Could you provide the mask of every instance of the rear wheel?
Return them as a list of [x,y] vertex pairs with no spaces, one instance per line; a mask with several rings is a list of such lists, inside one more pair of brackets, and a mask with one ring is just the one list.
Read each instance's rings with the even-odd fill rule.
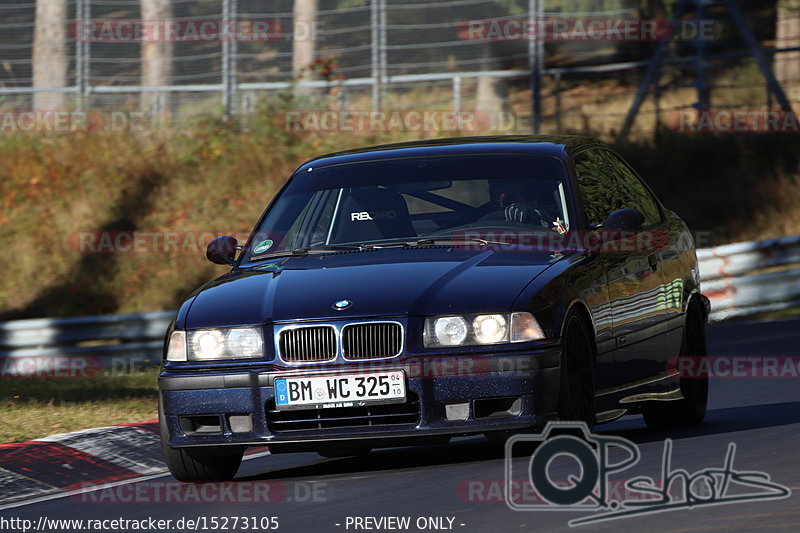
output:
[[[683,396],[683,400],[664,402],[654,402],[644,408],[643,414],[645,423],[651,428],[665,428],[698,424],[703,421],[706,413],[708,396],[708,375],[687,375],[680,377],[680,389]],[[686,321],[680,352],[678,356],[678,368],[682,369],[687,368],[695,370],[708,368],[706,364],[707,353],[705,331],[705,318],[699,305],[693,302],[687,310]],[[681,360],[691,357],[691,364],[682,364]],[[698,374],[698,372],[690,372],[690,374]]]
[[162,404],[159,397],[159,420],[162,449],[166,463],[170,472],[177,480],[187,482],[220,481],[228,481],[233,479],[240,466],[245,449],[241,447],[207,447],[185,448],[171,448],[168,444],[169,436]]
[[589,327],[579,313],[573,311],[566,317],[562,345],[558,415],[560,420],[583,421],[591,428],[595,422],[595,406],[594,402],[595,388],[594,355],[593,342]]

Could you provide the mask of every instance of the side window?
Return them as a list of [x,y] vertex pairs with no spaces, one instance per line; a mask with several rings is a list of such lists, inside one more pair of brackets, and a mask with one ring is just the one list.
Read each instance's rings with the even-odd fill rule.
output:
[[580,153],[575,158],[575,165],[576,175],[588,224],[600,224],[605,220],[608,214],[616,210],[624,208],[624,200],[617,187],[609,179],[605,160],[600,150],[591,149]]
[[644,216],[646,225],[656,224],[661,221],[661,212],[655,200],[650,192],[619,156],[609,151],[603,151],[603,155],[608,163],[608,167],[615,183],[624,199],[624,204],[622,208],[634,208],[640,211]]

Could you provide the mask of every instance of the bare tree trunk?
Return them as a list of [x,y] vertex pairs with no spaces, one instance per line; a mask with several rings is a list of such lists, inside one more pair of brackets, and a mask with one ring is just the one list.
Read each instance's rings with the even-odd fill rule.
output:
[[[508,87],[505,79],[483,75],[478,78],[475,107],[477,122],[482,127],[490,126],[495,130],[504,123],[503,114],[508,110]],[[490,47],[485,53],[482,64],[482,71],[491,70],[497,66],[492,56],[493,51]],[[503,133],[512,133],[507,130]]]
[[[36,5],[34,45],[33,50],[33,85],[34,89],[49,88],[61,88],[67,85],[66,34],[67,0],[37,0]],[[33,108],[46,110],[51,109],[64,109],[65,93],[47,92],[36,92],[33,98]]]
[[476,101],[476,110],[485,113],[489,116],[494,117],[506,109],[508,93],[507,84],[505,80],[501,78],[495,78],[483,75],[478,78]]
[[[296,82],[311,80],[311,67],[315,58],[316,40],[316,29],[318,9],[318,0],[295,0],[294,7],[293,55],[293,75]],[[312,90],[297,88],[296,94],[310,94]]]
[[[778,4],[776,35],[776,47],[783,48],[796,47],[800,46],[800,0],[781,0]],[[777,78],[789,98],[793,100],[800,100],[800,52],[787,52],[774,55],[774,69]]]
[[[174,43],[166,41],[160,41],[155,40],[145,40],[142,44],[141,51],[142,71],[141,82],[143,86],[159,86],[168,85],[172,82],[173,66],[173,55]],[[171,0],[141,0],[141,20],[157,22],[163,29],[172,18],[172,9]],[[147,91],[143,91],[141,95],[141,106],[143,110],[151,110],[161,96],[161,93]]]

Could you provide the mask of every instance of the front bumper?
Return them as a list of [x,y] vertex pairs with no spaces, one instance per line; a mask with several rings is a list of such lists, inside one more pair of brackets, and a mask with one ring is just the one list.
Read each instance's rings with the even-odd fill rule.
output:
[[328,448],[332,446],[371,447],[389,446],[409,438],[439,438],[542,426],[555,413],[558,393],[560,352],[556,344],[532,352],[445,358],[418,358],[414,363],[401,359],[381,364],[380,370],[403,370],[407,376],[407,403],[372,407],[317,409],[277,412],[274,408],[274,378],[280,376],[307,374],[327,374],[369,372],[363,365],[343,365],[319,367],[198,371],[165,368],[158,380],[170,447],[234,445],[270,445],[272,451],[296,451]]

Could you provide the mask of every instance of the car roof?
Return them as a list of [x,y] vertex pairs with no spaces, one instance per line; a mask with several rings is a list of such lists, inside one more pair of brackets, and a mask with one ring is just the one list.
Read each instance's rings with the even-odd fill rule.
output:
[[607,145],[592,137],[572,135],[541,135],[537,136],[505,135],[498,136],[464,137],[433,139],[371,146],[332,153],[311,159],[299,167],[295,173],[305,171],[311,167],[320,167],[345,163],[386,159],[402,157],[418,157],[444,155],[495,153],[525,153],[555,156],[560,158],[584,148]]

